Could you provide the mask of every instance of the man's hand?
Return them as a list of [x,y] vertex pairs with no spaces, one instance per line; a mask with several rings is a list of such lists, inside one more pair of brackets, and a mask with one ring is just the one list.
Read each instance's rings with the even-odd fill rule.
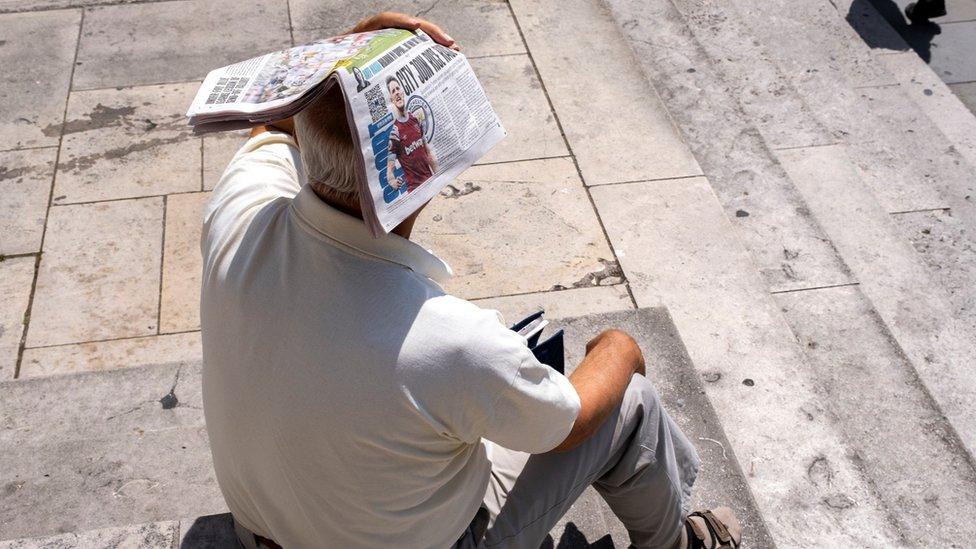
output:
[[364,19],[348,32],[353,33],[365,32],[387,28],[395,28],[413,31],[419,29],[423,31],[436,42],[446,47],[459,51],[460,47],[448,34],[435,24],[425,20],[405,14],[393,12],[382,12],[371,17]]
[[258,126],[251,129],[250,137],[253,137],[267,131],[280,131],[288,134],[294,137],[295,133],[294,118],[289,118]]
[[581,402],[580,412],[567,438],[552,451],[558,452],[570,450],[588,439],[597,431],[620,404],[632,377],[636,373],[643,375],[645,371],[645,363],[641,350],[631,336],[620,330],[607,330],[590,340],[586,347],[586,356],[569,379],[576,390]]

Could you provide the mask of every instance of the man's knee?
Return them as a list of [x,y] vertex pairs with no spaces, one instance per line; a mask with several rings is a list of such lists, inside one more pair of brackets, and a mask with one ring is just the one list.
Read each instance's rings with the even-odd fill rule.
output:
[[652,382],[643,375],[634,374],[625,392],[623,400],[624,407],[630,407],[634,409],[639,407],[649,411],[653,411],[659,409],[661,405],[659,396]]

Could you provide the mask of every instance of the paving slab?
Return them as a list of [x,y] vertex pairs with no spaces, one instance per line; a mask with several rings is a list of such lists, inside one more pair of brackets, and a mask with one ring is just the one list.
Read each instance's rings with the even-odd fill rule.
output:
[[970,83],[953,84],[948,86],[952,91],[967,108],[976,115],[976,82],[972,82]]
[[202,360],[200,332],[193,332],[134,338],[37,348],[25,348],[19,378],[26,378],[85,372],[92,372],[150,364],[155,364],[185,361],[189,362]]
[[539,309],[545,309],[547,318],[563,318],[628,310],[634,307],[625,283],[609,286],[585,287],[558,291],[540,292],[482,299],[474,301],[479,307],[498,310],[503,316],[508,324],[512,324],[530,313]]
[[484,157],[479,160],[480,164],[507,161],[522,160],[568,155],[568,150],[529,57],[525,55],[471,59],[471,64],[504,126],[508,133],[505,139],[497,145]]
[[941,31],[932,41],[931,58],[928,62],[935,71],[946,83],[959,83],[976,81],[976,67],[972,61],[973,57],[976,52],[976,20],[963,22],[940,24]]
[[201,186],[201,144],[186,124],[184,114],[196,91],[198,83],[187,83],[133,88],[72,92],[68,107],[68,117],[52,202],[58,204],[158,195],[176,192],[199,191]]
[[40,251],[41,242],[54,172],[54,166],[57,150],[53,148],[0,152],[0,240],[0,255],[32,253]]
[[583,0],[530,2],[516,0],[512,4],[541,77],[587,185],[699,175],[703,172],[686,146],[651,84],[635,68],[637,62],[625,39],[618,30],[611,16],[602,5]]
[[892,215],[891,219],[909,239],[915,250],[925,262],[930,273],[936,273],[939,285],[948,293],[954,317],[964,321],[976,329],[976,246],[972,243],[971,229],[951,210],[933,210],[935,211],[914,212]]
[[200,242],[204,206],[209,198],[210,192],[171,195],[166,198],[166,222],[162,278],[162,293],[160,303],[160,333],[167,333],[198,330],[200,326],[199,314],[202,265]]
[[[180,0],[182,1],[92,7],[86,9],[84,27],[79,46],[77,66],[72,89],[88,89],[200,80],[211,70],[269,52],[290,47],[287,4],[271,0]],[[233,24],[228,23],[232,14]]]
[[33,347],[156,334],[157,326],[163,220],[163,203],[161,197],[53,207],[49,214],[44,254],[41,260],[26,345]]
[[169,0],[0,0],[0,13],[12,13],[30,11],[38,11],[60,9],[72,7],[81,7],[95,5],[120,4],[127,3],[140,3],[162,1],[171,1]]
[[91,548],[159,549],[172,547],[177,538],[179,523],[175,521],[165,521],[128,526],[114,527],[75,533],[68,533],[51,536],[5,541],[0,541],[0,549],[48,549]]
[[[829,142],[826,132],[799,110],[784,119],[772,111],[764,112],[763,101],[747,109],[742,104],[755,94],[750,91],[767,83],[774,97],[790,97],[772,71],[763,74],[773,80],[741,83],[735,80],[744,77],[750,59],[728,56],[736,62],[725,62],[726,53],[744,40],[734,19],[715,26],[709,14],[727,9],[724,3],[677,0],[642,2],[612,0],[609,4],[618,24],[627,33],[643,71],[655,83],[693,153],[709,176],[710,181],[738,235],[753,256],[769,290],[778,291],[850,282],[850,274],[768,148],[770,136],[756,119],[769,116],[769,122],[794,131],[794,143],[819,136]],[[766,66],[761,60],[751,59],[752,64]]]
[[[664,304],[669,310],[723,428],[776,544],[786,546],[878,546],[896,543],[885,513],[829,417],[820,411],[825,409],[802,351],[735,234],[705,178],[686,179],[596,187],[591,192],[613,245],[629,251],[620,259],[639,307],[648,302]],[[829,504],[836,497],[853,498],[859,505],[837,510]]]
[[437,2],[422,0],[367,0],[357,3],[354,10],[346,3],[333,0],[290,0],[291,16],[296,43],[304,43],[345,33],[364,17],[383,11],[397,11],[421,17],[436,23],[461,45],[463,53],[469,57],[518,54],[525,53],[525,47],[507,3],[502,0],[444,0]]
[[64,107],[70,83],[81,18],[80,10],[0,15],[0,66],[5,68],[0,88],[0,149],[8,149],[58,145],[61,125],[64,115]]
[[841,145],[779,151],[780,159],[835,245],[860,282],[860,287],[909,359],[923,382],[972,455],[976,449],[976,411],[970,403],[976,401],[976,379],[972,376],[971,365],[976,363],[976,332],[962,319],[955,316],[945,289],[935,281],[909,243],[863,182]]
[[35,257],[7,258],[0,262],[0,295],[4,296],[0,304],[0,380],[14,379],[20,345],[24,329],[25,314],[29,303],[34,276]]
[[213,472],[201,405],[200,362],[161,365],[76,375],[0,383],[5,402],[0,440],[7,450],[1,458],[0,480],[6,488],[0,498],[0,537],[7,539],[79,531],[226,512]]
[[897,78],[902,89],[920,109],[925,115],[946,137],[966,160],[970,166],[976,166],[976,115],[972,113],[976,108],[970,109],[957,96],[913,51],[894,54],[878,56],[878,60]]
[[584,286],[619,283],[623,280],[582,183],[570,158],[540,160],[476,166],[466,171],[431,202],[419,220],[414,233],[418,242],[435,251],[452,266],[455,275],[444,287],[448,292],[468,299],[472,299]]
[[[874,311],[871,303],[856,286],[843,287],[778,294],[775,298],[815,369],[828,411],[838,418],[866,476],[881,499],[908,546],[951,546],[976,535],[976,473],[971,466],[966,449],[929,394],[912,366]],[[830,503],[836,506],[856,505],[856,501],[839,498]],[[958,511],[946,514],[946,508]]]
[[203,145],[203,185],[202,190],[212,190],[216,185],[230,161],[236,153],[248,138],[248,131],[233,131],[209,134],[202,137]]

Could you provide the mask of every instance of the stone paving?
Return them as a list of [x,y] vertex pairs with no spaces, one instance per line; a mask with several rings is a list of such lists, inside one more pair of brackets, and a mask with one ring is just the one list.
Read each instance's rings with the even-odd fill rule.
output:
[[[224,511],[209,471],[199,403],[199,213],[225,165],[245,138],[241,131],[195,138],[182,116],[206,70],[273,49],[341,32],[366,13],[390,8],[439,22],[462,44],[510,135],[434,200],[415,229],[416,239],[449,261],[457,274],[445,289],[512,317],[539,305],[568,322],[572,342],[610,321],[641,334],[657,369],[651,374],[674,415],[696,439],[706,464],[695,503],[734,502],[748,528],[748,546],[948,546],[976,535],[976,378],[970,372],[976,357],[976,119],[964,106],[974,64],[958,50],[971,40],[971,0],[952,0],[927,66],[887,22],[882,0],[403,0],[362,2],[355,10],[333,0],[0,0],[0,232],[0,442],[15,450],[0,456],[0,539],[40,535],[37,541],[0,543],[0,547],[73,546],[200,546],[228,536]],[[589,493],[554,533],[558,546],[625,545],[625,535],[596,495]]]
[[[204,74],[213,67],[294,43],[340,32],[360,16],[336,4],[317,2],[243,2],[190,0],[87,6],[85,2],[3,2],[0,23],[3,34],[0,59],[15,71],[4,82],[0,121],[3,197],[3,239],[5,300],[0,375],[8,379],[105,368],[125,360],[163,362],[195,356],[197,350],[200,211],[225,164],[244,138],[240,132],[195,138],[182,117]],[[443,193],[417,231],[420,241],[439,251],[458,273],[447,289],[470,299],[566,292],[557,296],[537,296],[535,302],[585,303],[600,311],[634,306],[586,185],[700,174],[661,108],[627,99],[647,91],[639,81],[583,91],[558,73],[567,70],[562,57],[541,47],[534,61],[506,2],[453,2],[425,15],[447,27],[464,47],[511,135]],[[614,108],[639,107],[631,132],[639,163],[622,166],[621,146],[600,136],[615,111],[577,117],[592,106],[576,102],[578,94],[618,93]],[[563,130],[574,136],[593,136],[592,145],[571,153]],[[646,163],[641,158],[668,150],[667,162]],[[423,6],[406,2],[384,7],[416,12]],[[540,70],[550,73],[550,86],[541,85]],[[557,118],[552,102],[560,103],[566,114]],[[231,12],[237,15],[233,27],[223,23]],[[620,53],[593,51],[593,57]],[[533,297],[517,297],[528,305]]]

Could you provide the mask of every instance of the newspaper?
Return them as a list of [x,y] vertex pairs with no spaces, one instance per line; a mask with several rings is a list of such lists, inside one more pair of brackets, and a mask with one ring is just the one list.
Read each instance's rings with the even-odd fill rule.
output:
[[196,134],[242,128],[291,117],[334,85],[338,85],[344,96],[348,122],[354,138],[358,143],[361,208],[366,222],[375,237],[387,233],[422,206],[507,134],[464,55],[438,44],[421,31],[386,29],[377,31],[339,36],[261,56],[209,72],[186,114]]

